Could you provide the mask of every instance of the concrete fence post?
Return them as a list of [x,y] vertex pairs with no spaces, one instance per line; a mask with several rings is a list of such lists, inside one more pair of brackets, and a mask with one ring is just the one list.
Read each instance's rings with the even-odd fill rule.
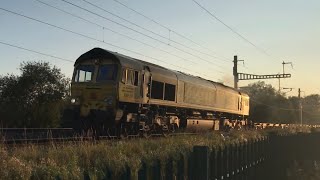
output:
[[181,154],[176,164],[177,166],[177,170],[176,179],[179,180],[184,180],[185,178],[185,156],[182,154]]
[[145,162],[142,162],[142,165],[139,171],[138,172],[138,180],[147,180],[147,173],[148,175],[147,170],[147,166]]
[[209,178],[209,148],[206,146],[195,146],[193,149],[193,155],[194,153],[193,160],[193,169],[188,169],[192,171],[193,171],[192,176],[190,179],[195,179],[208,180]]

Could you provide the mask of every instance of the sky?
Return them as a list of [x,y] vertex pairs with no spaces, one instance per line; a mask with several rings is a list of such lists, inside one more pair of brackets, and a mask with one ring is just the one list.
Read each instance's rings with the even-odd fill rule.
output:
[[[0,4],[0,75],[13,74],[19,74],[20,63],[24,61],[47,61],[56,66],[69,78],[72,74],[74,61],[82,54],[95,47],[99,47],[160,65],[169,68],[233,86],[232,63],[235,54],[243,61],[238,66],[239,72],[253,74],[274,74],[283,73],[282,62],[293,62],[293,69],[290,64],[285,66],[285,73],[292,73],[292,78],[281,80],[281,87],[294,88],[292,92],[288,92],[287,96],[297,96],[299,87],[307,95],[320,92],[320,81],[316,79],[320,76],[320,0],[314,0],[277,0],[261,1],[245,0],[241,1],[235,0],[224,1],[196,0],[81,0],[2,0]],[[278,78],[265,81],[278,89]],[[246,86],[257,81],[240,81],[239,86]],[[195,1],[203,6],[212,16],[197,5]],[[26,49],[38,52],[38,53],[25,50]]]

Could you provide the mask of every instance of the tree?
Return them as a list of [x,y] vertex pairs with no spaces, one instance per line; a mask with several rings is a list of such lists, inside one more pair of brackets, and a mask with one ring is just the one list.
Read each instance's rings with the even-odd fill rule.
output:
[[289,107],[287,108],[292,109],[294,109],[288,113],[290,113],[291,123],[294,123],[299,124],[300,122],[300,113],[299,115],[300,111],[299,109],[300,107],[300,103],[299,103],[300,101],[298,97],[296,96],[290,96],[292,97],[288,97],[288,101]]
[[307,96],[302,99],[303,113],[303,119],[304,123],[311,124],[320,124],[320,95],[316,94],[312,94],[312,95]]
[[21,127],[22,123],[21,121],[24,117],[24,112],[22,108],[21,108],[23,103],[21,98],[17,98],[19,95],[19,90],[18,85],[19,86],[18,80],[18,76],[10,75],[6,75],[8,76],[0,77],[0,110],[1,126],[6,127],[7,127],[7,124],[15,124],[16,127]]
[[290,103],[284,94],[280,93],[274,88],[270,85],[264,82],[260,81],[249,85],[246,89],[250,97],[250,117],[253,121],[258,122],[284,123],[292,123],[292,116],[293,116],[292,112],[296,108],[292,108]]
[[[297,97],[286,97],[285,94],[280,93],[273,88],[272,86],[260,81],[247,86],[244,90],[249,94],[250,98],[250,117],[252,121],[259,122],[282,123],[300,123],[300,99]],[[320,95],[314,94],[301,99],[303,107],[303,124],[320,124]]]
[[9,75],[0,77],[0,99],[1,101],[0,106],[1,120],[2,126],[7,127],[52,127],[59,126],[60,122],[60,114],[63,103],[63,101],[67,96],[69,80],[64,77],[60,70],[56,67],[51,67],[49,63],[45,62],[23,62],[20,67],[21,75],[19,76]]

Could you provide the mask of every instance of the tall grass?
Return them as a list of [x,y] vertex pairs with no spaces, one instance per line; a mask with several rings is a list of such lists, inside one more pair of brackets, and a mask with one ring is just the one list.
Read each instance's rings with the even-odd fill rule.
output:
[[147,139],[131,139],[123,141],[85,142],[67,142],[63,144],[52,144],[44,146],[31,145],[11,147],[9,148],[0,145],[0,179],[82,179],[84,172],[92,179],[103,179],[110,171],[116,175],[121,173],[127,166],[130,167],[132,176],[134,176],[140,168],[143,162],[150,165],[159,159],[161,163],[165,163],[167,159],[178,159],[181,154],[186,154],[190,153],[194,145],[202,145],[207,146],[212,149],[232,143],[237,143],[253,139],[260,138],[263,134],[257,131],[235,131],[223,134],[215,132],[210,132],[199,135],[188,135],[165,138]]

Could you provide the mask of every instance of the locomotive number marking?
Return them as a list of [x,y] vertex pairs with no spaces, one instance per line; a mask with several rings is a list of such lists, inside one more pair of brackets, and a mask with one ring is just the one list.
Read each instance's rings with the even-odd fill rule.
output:
[[121,91],[123,95],[123,97],[128,98],[133,98],[134,96],[134,88],[129,86],[124,86],[121,90]]

